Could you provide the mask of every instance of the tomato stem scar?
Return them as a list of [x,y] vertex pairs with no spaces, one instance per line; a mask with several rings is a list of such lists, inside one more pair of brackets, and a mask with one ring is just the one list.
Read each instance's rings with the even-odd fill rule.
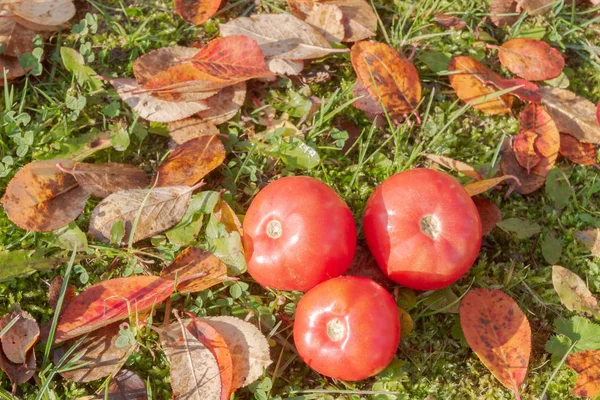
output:
[[425,215],[420,220],[420,228],[423,233],[433,239],[437,238],[440,232],[440,224],[438,219],[433,215]]
[[281,223],[277,220],[272,220],[267,224],[266,231],[267,235],[271,238],[275,239],[279,238],[282,234],[282,227]]
[[339,341],[343,339],[346,335],[346,330],[343,323],[337,317],[327,323],[327,334],[329,338],[333,341]]

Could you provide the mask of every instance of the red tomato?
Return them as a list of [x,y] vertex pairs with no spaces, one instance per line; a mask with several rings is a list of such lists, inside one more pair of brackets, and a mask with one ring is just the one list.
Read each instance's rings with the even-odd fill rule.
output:
[[429,169],[415,169],[394,175],[378,186],[367,202],[364,214],[364,231],[367,243],[380,268],[393,280],[407,287],[418,290],[429,290],[442,288],[451,284],[461,277],[472,265],[477,257],[482,239],[482,230],[480,216],[474,203],[458,181],[448,175],[438,171]]
[[398,311],[394,299],[385,289],[370,279],[362,277],[345,276],[329,280],[315,287],[303,296],[297,306],[293,332],[295,344],[301,358],[312,368],[323,375],[348,381],[362,380],[381,372],[392,360],[399,344],[400,334],[400,324]]
[[252,202],[243,221],[243,242],[249,274],[261,285],[277,289],[306,291],[326,280],[343,274],[351,264],[356,248],[356,227],[351,211],[341,197],[326,184],[314,178],[306,177],[287,177],[275,181],[259,192]]

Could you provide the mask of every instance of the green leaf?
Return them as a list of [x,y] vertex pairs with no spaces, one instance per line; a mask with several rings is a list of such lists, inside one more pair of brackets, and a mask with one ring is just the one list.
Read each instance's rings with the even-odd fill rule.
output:
[[456,295],[449,286],[445,288],[441,289],[433,292],[425,298],[423,302],[430,308],[434,310],[442,310],[439,312],[458,314],[459,312],[459,304],[457,295]]
[[291,167],[305,170],[309,170],[317,166],[320,162],[320,157],[316,150],[306,144],[301,140],[294,137],[283,139],[277,147],[268,151],[269,154],[275,156],[279,156],[285,164]]
[[215,191],[205,191],[193,196],[189,203],[186,213],[176,226],[164,233],[170,242],[179,246],[186,246],[193,242],[201,230],[203,223],[203,214],[212,214],[219,199],[219,193]]
[[51,153],[41,159],[49,158],[68,158],[77,161],[82,161],[100,150],[112,147],[109,132],[103,132],[101,133],[94,133],[86,134],[73,138],[67,140],[63,142],[57,141],[52,144],[59,150],[59,154]]
[[542,254],[545,260],[550,264],[556,264],[560,259],[562,252],[563,240],[557,237],[556,238],[554,231],[550,231],[544,235],[541,245],[542,250]]
[[128,132],[123,125],[119,124],[112,125],[110,136],[112,145],[116,151],[125,151],[128,147],[130,143],[130,138]]
[[93,89],[96,90],[102,87],[102,83],[99,79],[94,77],[97,73],[91,68],[85,65],[84,57],[74,49],[66,47],[61,47],[60,51],[62,62],[67,70],[75,75],[75,76],[79,85],[89,82]]
[[435,73],[438,73],[449,70],[447,69],[452,58],[444,53],[433,51],[425,51],[418,56],[418,59],[426,65],[429,69]]
[[312,102],[304,97],[298,93],[294,91],[289,91],[289,100],[286,104],[290,107],[288,113],[290,116],[299,118],[304,116],[308,114],[312,107]]
[[116,221],[111,228],[110,235],[111,237],[110,242],[114,244],[117,244],[121,243],[125,234],[125,229],[123,221]]
[[554,288],[563,304],[571,311],[588,312],[600,316],[600,310],[597,300],[588,288],[585,281],[573,272],[559,265],[552,266],[552,280]]
[[510,233],[516,233],[517,238],[522,239],[528,238],[539,233],[541,231],[541,227],[539,224],[520,218],[509,218],[498,223],[497,226],[503,230]]
[[552,202],[553,207],[559,212],[563,210],[569,202],[571,191],[570,185],[566,178],[560,169],[555,167],[549,173],[546,178],[545,187],[545,191],[546,195]]
[[216,238],[212,240],[214,248],[213,254],[228,266],[229,274],[236,276],[245,272],[247,268],[240,235],[236,232],[232,232],[223,237]]
[[553,87],[565,89],[569,87],[570,86],[570,82],[568,77],[567,76],[563,71],[558,77],[548,80],[544,81],[544,83],[548,84],[548,85]]
[[77,226],[75,222],[71,222],[66,226],[57,230],[54,232],[56,236],[54,243],[57,246],[66,250],[73,250],[75,245],[78,251],[86,251],[88,247],[88,243],[87,238],[84,232]]
[[591,322],[585,318],[576,316],[569,319],[556,319],[554,323],[556,332],[561,336],[551,338],[546,345],[546,350],[552,354],[552,361],[555,365],[565,356],[574,342],[578,342],[573,349],[573,353],[587,350],[600,350],[600,325]]
[[66,260],[61,257],[47,257],[44,251],[36,250],[18,250],[10,251],[0,252],[0,282],[15,278],[29,275],[37,271],[48,271]]

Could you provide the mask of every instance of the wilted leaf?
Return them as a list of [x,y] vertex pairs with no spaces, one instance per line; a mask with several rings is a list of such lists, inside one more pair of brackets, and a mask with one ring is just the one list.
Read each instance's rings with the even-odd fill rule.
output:
[[214,123],[210,122],[205,122],[197,118],[188,118],[181,120],[168,123],[169,134],[173,142],[180,145],[190,140],[204,136],[211,136],[218,135],[220,132]]
[[8,325],[13,319],[18,318],[17,322],[0,338],[4,355],[10,362],[17,364],[22,364],[26,362],[28,352],[32,349],[40,334],[40,330],[36,321],[30,314],[25,311],[19,310],[4,315],[0,321],[0,326],[4,327]]
[[504,175],[499,177],[482,180],[471,183],[464,186],[465,191],[471,196],[475,196],[485,192],[491,189],[497,185],[502,182],[510,179],[516,181],[517,184],[519,184],[519,180],[515,176],[509,175]]
[[457,30],[461,30],[465,28],[467,24],[459,18],[451,15],[441,13],[437,13],[434,17],[437,24],[445,28]]
[[[26,53],[30,53],[35,48],[32,42],[36,35],[36,32],[23,26],[8,18],[4,18],[0,18],[0,43],[4,45],[4,50],[1,56],[14,57],[18,57]],[[16,73],[16,65],[15,70],[12,74]]]
[[575,238],[580,242],[590,251],[592,255],[596,256],[600,256],[600,229],[592,229],[590,230],[582,231],[578,231],[574,232]]
[[400,339],[404,339],[409,336],[412,332],[414,328],[414,321],[409,313],[402,308],[398,306],[398,311],[400,323]]
[[47,231],[52,231],[64,226],[75,219],[84,209],[88,194],[79,187],[75,179],[70,175],[62,172],[54,165],[59,162],[66,166],[73,166],[72,161],[63,159],[32,162],[26,165],[19,170],[9,183],[3,198],[3,205],[9,219],[21,228],[36,232]]
[[544,41],[526,38],[516,38],[508,41],[498,48],[499,59],[504,66],[513,73],[527,80],[534,81],[540,81],[552,79],[560,75],[564,67],[565,63],[563,56],[558,50],[550,46]]
[[563,243],[561,239],[557,237],[553,230],[545,234],[541,244],[542,254],[545,260],[550,264],[554,264],[559,261],[562,253],[562,249]]
[[148,398],[146,384],[138,375],[127,369],[121,369],[114,377],[108,388],[108,400],[147,400]]
[[6,76],[6,80],[10,81],[25,75],[26,72],[20,64],[17,57],[12,57],[7,56],[3,55],[0,55],[0,71],[4,73],[0,78],[0,86],[3,86],[4,82],[4,76]]
[[226,87],[219,91],[219,93],[205,100],[204,102],[208,108],[206,111],[201,111],[196,114],[202,121],[216,125],[222,124],[234,117],[243,105],[246,97],[246,82],[241,82],[234,85]]
[[227,202],[222,198],[217,204],[214,210],[217,221],[224,225],[228,232],[237,232],[242,238],[243,232],[242,225],[237,215]]
[[555,164],[557,154],[542,158],[540,162],[529,172],[520,165],[516,158],[511,144],[510,143],[510,138],[506,138],[501,148],[501,169],[504,174],[516,176],[521,184],[515,187],[515,191],[521,194],[528,194],[533,192],[543,186],[546,180],[546,177]]
[[240,319],[228,316],[202,318],[202,320],[214,328],[227,344],[227,347],[231,350],[231,354],[233,366],[233,389],[247,386],[263,375],[263,369],[269,366],[271,362],[268,343],[264,335],[253,325]]
[[202,136],[197,138],[187,141],[176,148],[159,167],[155,176],[154,183],[159,187],[188,185],[193,186],[214,169],[221,165],[225,158],[225,150],[223,145],[218,136]]
[[[35,373],[36,363],[35,351],[33,349],[25,354],[25,363],[13,363],[5,356],[4,351],[0,351],[0,369],[8,376],[9,380],[13,383],[13,387],[26,382],[33,377]],[[13,319],[13,317],[6,317],[12,313],[4,316],[0,321],[0,331],[4,329]],[[11,329],[13,329],[19,322],[18,320]],[[22,319],[22,315],[18,315],[19,320]],[[27,314],[29,319],[32,317]],[[31,345],[35,343],[34,339]],[[35,338],[37,341],[37,336]]]
[[414,65],[401,57],[396,50],[386,44],[367,41],[357,42],[352,48],[351,55],[352,64],[357,74],[358,80],[365,87],[372,98],[379,100],[392,117],[399,118],[415,110],[421,99],[421,85],[419,77]]
[[498,222],[497,225],[499,227],[503,230],[509,232],[516,233],[517,238],[521,239],[525,239],[537,234],[541,231],[541,227],[539,224],[520,218],[508,218],[508,219]]
[[76,10],[72,0],[48,0],[44,1],[31,1],[9,2],[8,9],[18,16],[28,21],[41,25],[50,25],[55,26],[63,24],[69,21],[75,14]]
[[44,250],[15,250],[13,251],[6,251],[0,252],[0,282],[24,276],[30,275],[37,271],[48,271],[65,261],[63,257],[51,257],[45,254]]
[[[52,281],[49,288],[48,295],[48,302],[52,310],[56,312],[56,309],[62,288],[64,280],[63,276],[57,275]],[[75,297],[75,289],[73,285],[68,284],[63,299],[61,314],[70,301]]]
[[526,169],[528,174],[530,173],[531,169],[535,167],[541,160],[541,156],[536,152],[535,145],[536,139],[538,138],[538,134],[534,131],[521,131],[513,140],[513,150],[516,158],[520,165]]
[[500,76],[473,58],[465,56],[453,57],[447,70],[455,73],[449,75],[450,83],[460,99],[469,104],[472,104],[474,108],[488,114],[504,114],[509,113],[513,98],[508,94],[491,98],[484,100],[482,98],[493,95],[495,91],[492,83],[502,79]]
[[[526,11],[530,15],[540,15],[545,13],[549,11],[554,3],[554,0],[516,0],[520,7]],[[565,3],[568,4],[570,0],[566,0]]]
[[354,86],[353,91],[353,95],[355,100],[353,103],[354,107],[365,112],[369,118],[376,115],[383,115],[385,111],[382,106],[378,99],[371,97],[368,91],[360,81],[357,81]]
[[581,142],[571,135],[560,133],[560,154],[567,158],[574,163],[584,165],[596,165],[597,153],[595,145],[591,143],[585,143]]
[[356,249],[355,255],[352,263],[344,275],[351,276],[362,276],[373,280],[382,286],[389,290],[393,289],[397,284],[388,278],[379,267],[376,261],[367,246],[359,244]]
[[563,210],[567,205],[570,199],[571,193],[571,188],[564,174],[559,168],[556,167],[551,170],[546,179],[545,190],[546,195],[552,202],[552,206],[559,212]]
[[600,125],[596,118],[596,106],[590,101],[564,89],[547,87],[541,87],[540,92],[542,96],[542,104],[546,105],[546,110],[553,120],[559,132],[570,134],[582,142],[591,143],[596,143],[600,142]]
[[483,179],[479,173],[471,166],[461,161],[455,160],[451,158],[437,155],[433,154],[425,153],[424,156],[430,160],[453,171],[461,173],[473,179],[477,180],[481,180]]
[[519,389],[525,378],[531,351],[531,329],[528,320],[515,301],[502,291],[479,288],[470,291],[463,299],[460,306],[460,323],[466,339],[469,344],[483,363],[504,386],[512,390],[519,399]]
[[179,46],[171,46],[157,49],[141,56],[136,59],[133,64],[133,73],[138,83],[142,85],[154,79],[156,75],[169,68],[178,65],[184,60],[188,60],[198,53],[198,49],[194,48]]
[[600,379],[598,378],[600,375],[600,350],[590,350],[568,355],[565,364],[579,374],[573,392],[577,396],[593,398],[600,392]]
[[493,203],[489,200],[484,198],[478,197],[471,197],[474,202],[480,215],[481,220],[482,224],[482,234],[485,235],[489,234],[496,224],[502,220],[502,216],[499,208]]
[[583,312],[588,312],[593,314],[600,315],[600,308],[597,300],[588,288],[584,280],[580,278],[577,274],[561,266],[555,265],[552,268],[552,279],[553,285],[561,301],[570,311]]
[[233,35],[245,35],[255,40],[266,58],[294,60],[303,60],[323,57],[334,52],[347,51],[343,49],[333,49],[327,40],[313,27],[289,14],[262,14],[249,17],[240,17],[220,25],[221,34],[226,37]]
[[343,14],[341,9],[337,6],[333,4],[322,3],[315,3],[312,10],[309,11],[305,21],[313,27],[330,42],[340,43],[344,39],[345,35],[345,30],[343,22]]
[[120,320],[127,318],[130,314],[136,314],[155,307],[161,303],[173,293],[176,284],[172,281],[153,276],[135,276],[106,280],[91,286],[75,297],[66,307],[59,320],[56,331],[54,344],[57,344],[96,330]]
[[516,11],[517,5],[516,1],[510,0],[492,0],[491,3],[490,11],[492,22],[497,26],[501,28],[506,26],[510,26],[518,20],[519,16]]
[[112,226],[119,221],[123,221],[125,228],[125,235],[124,240],[128,241],[135,222],[139,217],[133,239],[134,243],[161,232],[176,224],[184,216],[193,191],[197,187],[179,186],[172,186],[150,189],[134,189],[114,193],[102,200],[93,211],[90,218],[89,233],[99,241],[110,242]]
[[302,60],[298,61],[282,59],[267,59],[266,63],[268,67],[274,74],[287,75],[299,75],[304,68],[304,63]]
[[172,263],[161,271],[160,276],[165,279],[173,280],[177,282],[177,291],[184,293],[192,293],[204,290],[224,281],[227,277],[227,266],[212,254],[199,248],[193,247],[189,247],[179,254]]
[[[129,342],[125,346],[119,347],[117,341],[122,324],[124,329],[130,329],[128,323],[116,322],[91,333],[79,346],[76,351],[67,362],[72,361],[73,358],[77,357],[77,361],[73,362],[75,366],[82,365],[81,367],[64,371],[60,373],[65,379],[76,382],[89,382],[106,377],[117,372],[124,362],[132,346]],[[73,339],[68,341],[61,346],[54,350],[53,357],[56,363],[63,357],[65,353],[77,341]],[[79,358],[80,353],[84,354]]]
[[542,98],[537,84],[527,81],[523,79],[500,79],[490,82],[500,90],[504,90],[514,88],[510,93],[510,94],[515,96],[524,101],[532,102],[538,104],[542,102]]
[[187,22],[194,25],[200,25],[204,23],[218,11],[222,0],[174,0],[175,11]]
[[546,111],[545,107],[535,104],[529,104],[519,115],[520,132],[531,132],[535,133],[534,144],[535,151],[541,158],[548,157],[556,158],[560,147],[560,135],[551,117]]

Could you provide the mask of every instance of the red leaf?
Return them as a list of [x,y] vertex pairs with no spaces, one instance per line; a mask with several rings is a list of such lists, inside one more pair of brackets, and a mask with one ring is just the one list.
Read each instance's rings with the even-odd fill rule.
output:
[[536,84],[523,79],[498,79],[490,82],[495,86],[502,90],[512,88],[518,86],[522,86],[510,92],[513,95],[524,101],[527,101],[539,104],[542,102],[542,97],[539,91],[539,86]]
[[200,25],[204,23],[218,11],[222,0],[174,0],[174,5],[177,13],[188,23],[196,25]]
[[543,41],[526,38],[519,38],[508,41],[498,48],[498,53],[501,63],[513,73],[527,80],[540,81],[551,79],[560,75],[564,67],[565,63],[563,56],[560,52]]

